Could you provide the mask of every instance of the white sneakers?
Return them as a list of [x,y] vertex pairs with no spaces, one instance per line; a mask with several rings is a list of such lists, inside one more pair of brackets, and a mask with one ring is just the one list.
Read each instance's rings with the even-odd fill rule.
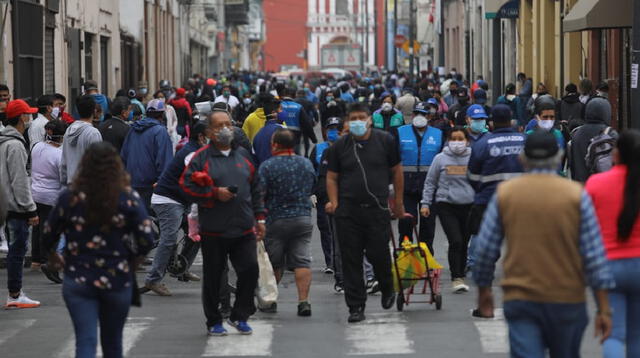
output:
[[8,295],[7,302],[4,307],[7,309],[16,309],[31,308],[35,308],[40,306],[40,302],[33,300],[28,297],[21,291],[18,297],[14,298]]
[[464,279],[460,278],[458,278],[453,280],[452,287],[452,292],[457,294],[464,293],[469,291],[469,286],[466,285]]

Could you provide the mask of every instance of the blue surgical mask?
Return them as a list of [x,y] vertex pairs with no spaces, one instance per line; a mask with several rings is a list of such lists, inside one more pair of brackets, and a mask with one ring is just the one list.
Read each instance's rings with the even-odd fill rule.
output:
[[331,96],[327,96],[326,99],[327,102],[333,101],[334,99],[335,98]]
[[486,120],[472,120],[471,123],[470,127],[473,132],[478,133],[483,133],[486,129]]
[[365,135],[367,131],[367,122],[362,120],[355,120],[350,122],[349,126],[350,130],[350,133],[357,137],[361,137]]
[[327,132],[327,138],[329,142],[334,142],[339,138],[339,134],[337,129],[329,129]]

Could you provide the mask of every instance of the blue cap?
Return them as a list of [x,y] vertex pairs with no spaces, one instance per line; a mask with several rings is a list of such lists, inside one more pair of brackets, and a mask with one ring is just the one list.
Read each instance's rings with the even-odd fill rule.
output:
[[414,113],[418,112],[419,113],[427,114],[429,113],[428,104],[427,102],[421,102],[417,103],[413,110]]
[[475,104],[468,107],[466,115],[471,118],[474,119],[487,119],[488,117],[483,107],[479,104]]
[[486,91],[480,88],[479,88],[474,91],[474,99],[475,103],[482,105],[484,105],[487,101],[487,96]]
[[439,107],[439,104],[437,99],[433,98],[429,98],[426,103],[429,105],[433,105],[434,106]]
[[166,107],[163,99],[152,99],[147,105],[146,111],[149,112],[164,112]]

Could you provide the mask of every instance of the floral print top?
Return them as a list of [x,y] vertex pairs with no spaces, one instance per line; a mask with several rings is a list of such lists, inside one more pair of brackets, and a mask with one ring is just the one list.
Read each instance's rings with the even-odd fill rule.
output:
[[[61,194],[45,225],[43,235],[43,247],[48,252],[54,248],[62,234],[66,240],[64,251],[65,265],[65,275],[80,284],[90,285],[105,290],[117,290],[131,285],[132,274],[130,264],[134,256],[145,256],[152,248],[154,233],[144,205],[141,203],[139,195],[134,191],[121,192],[116,214],[112,218],[111,225],[107,227],[100,227],[86,224],[87,209],[85,203],[86,195],[82,192],[75,193],[66,189]],[[131,250],[136,250],[135,255]]]

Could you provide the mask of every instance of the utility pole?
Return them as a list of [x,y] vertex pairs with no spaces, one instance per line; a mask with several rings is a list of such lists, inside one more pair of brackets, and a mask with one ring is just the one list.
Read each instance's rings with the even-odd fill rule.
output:
[[410,83],[414,84],[413,83],[414,77],[415,47],[414,49],[415,41],[415,35],[416,31],[415,26],[415,17],[414,0],[410,0],[410,37],[409,42],[410,58],[409,56],[410,63],[409,67],[410,75]]
[[632,41],[631,78],[631,96],[630,101],[631,107],[628,128],[640,129],[640,89],[638,86],[638,78],[640,70],[640,1],[633,1],[633,18]]
[[[398,0],[394,0],[394,33],[394,38],[395,40],[395,36],[398,34]],[[394,61],[393,59],[394,67],[394,71],[397,72],[398,70],[398,65],[397,61],[398,53],[398,49],[394,44]]]

